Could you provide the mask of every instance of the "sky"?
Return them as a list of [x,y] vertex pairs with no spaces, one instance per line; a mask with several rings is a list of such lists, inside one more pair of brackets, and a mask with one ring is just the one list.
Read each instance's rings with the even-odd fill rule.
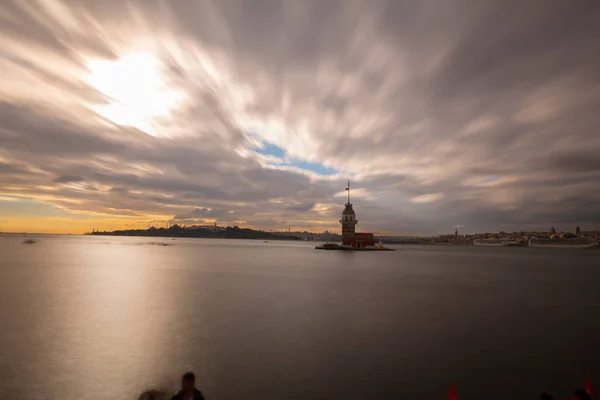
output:
[[170,223],[234,225],[257,228],[339,232],[348,178],[359,229],[379,234],[426,235],[460,232],[547,230],[600,229],[600,2],[588,0],[471,1],[239,0],[0,0],[0,231],[73,233],[109,229],[130,229]]

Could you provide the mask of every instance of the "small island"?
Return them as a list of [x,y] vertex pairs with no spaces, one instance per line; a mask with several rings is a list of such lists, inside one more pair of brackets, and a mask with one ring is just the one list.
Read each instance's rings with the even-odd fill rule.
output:
[[384,247],[381,239],[376,246],[376,239],[374,233],[357,233],[355,227],[358,222],[353,206],[350,202],[350,181],[348,181],[348,185],[346,188],[348,198],[342,213],[342,217],[339,221],[342,226],[342,234],[341,238],[342,244],[332,243],[326,243],[320,246],[316,246],[315,249],[322,250],[340,250],[345,251],[349,250],[354,251],[396,251],[393,249]]

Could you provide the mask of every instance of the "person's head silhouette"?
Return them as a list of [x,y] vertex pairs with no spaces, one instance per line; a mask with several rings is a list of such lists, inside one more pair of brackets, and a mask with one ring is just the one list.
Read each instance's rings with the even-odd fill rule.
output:
[[181,380],[181,390],[178,394],[173,397],[173,400],[204,400],[204,397],[201,391],[198,390],[195,386],[196,382],[196,378],[194,372],[187,372],[182,375]]
[[190,395],[188,394],[193,394],[195,387],[195,374],[192,372],[187,372],[182,375],[181,382],[181,388],[184,393]]

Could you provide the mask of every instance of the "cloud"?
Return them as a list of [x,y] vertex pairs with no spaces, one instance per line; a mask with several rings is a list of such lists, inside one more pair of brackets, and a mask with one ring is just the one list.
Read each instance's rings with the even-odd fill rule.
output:
[[[0,76],[0,193],[6,197],[26,198],[55,206],[68,213],[141,220],[215,220],[235,224],[279,224],[339,230],[338,215],[343,208],[345,179],[353,181],[352,197],[363,230],[430,233],[451,231],[459,223],[466,230],[497,230],[500,225],[513,224],[517,229],[558,224],[600,229],[600,166],[596,155],[600,149],[600,76],[597,43],[600,6],[567,4],[559,0],[536,0],[529,5],[534,12],[523,14],[520,5],[482,0],[476,8],[464,0],[407,2],[314,1],[288,2],[237,0],[229,2],[57,1],[28,3],[14,0],[1,3]],[[111,71],[122,78],[118,87],[111,86]],[[140,89],[141,77],[154,84]],[[147,60],[139,69],[132,60]]]
[[413,197],[409,200],[413,203],[429,203],[438,201],[444,198],[446,194],[442,193],[431,193],[433,194],[428,194],[416,196]]
[[85,180],[84,178],[76,175],[61,175],[55,179],[55,182],[59,183],[63,183],[80,182]]
[[178,214],[171,218],[175,221],[181,220],[194,221],[204,221],[217,219],[227,217],[231,220],[235,217],[235,211],[231,210],[222,209],[216,208],[206,208],[196,208],[186,213]]
[[312,202],[297,203],[290,205],[286,207],[286,210],[293,211],[299,211],[299,212],[312,210],[316,205],[318,203],[315,201],[310,201]]

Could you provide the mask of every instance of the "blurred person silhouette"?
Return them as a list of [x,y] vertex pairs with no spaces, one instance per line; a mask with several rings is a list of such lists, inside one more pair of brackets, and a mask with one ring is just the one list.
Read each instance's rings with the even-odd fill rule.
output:
[[138,400],[166,400],[167,398],[164,391],[153,389],[152,390],[148,390],[144,392],[139,396]]
[[201,391],[198,390],[195,386],[195,374],[192,372],[187,372],[182,375],[181,382],[181,391],[174,396],[173,396],[171,400],[205,400],[205,399]]

